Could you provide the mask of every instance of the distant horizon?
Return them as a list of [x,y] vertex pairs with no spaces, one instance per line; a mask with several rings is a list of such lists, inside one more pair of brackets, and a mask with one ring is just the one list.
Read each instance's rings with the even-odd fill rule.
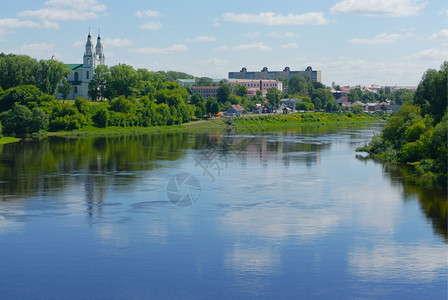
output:
[[330,87],[333,81],[340,86],[365,86],[370,84],[408,86],[417,86],[427,69],[439,69],[444,60],[448,60],[448,4],[437,1],[411,0],[374,0],[374,5],[369,5],[373,1],[329,0],[299,3],[281,0],[275,2],[260,0],[255,3],[229,0],[225,6],[204,4],[192,2],[147,4],[143,2],[109,3],[98,0],[51,0],[43,1],[17,0],[4,7],[0,13],[0,53],[25,54],[37,59],[50,59],[53,54],[57,60],[66,63],[81,63],[88,31],[95,37],[101,32],[107,65],[112,66],[121,63],[154,71],[171,71],[184,72],[197,77],[228,78],[228,72],[238,71],[243,67],[256,72],[266,66],[271,70],[281,70],[287,65],[293,70],[303,70],[308,66],[322,72],[322,83]]

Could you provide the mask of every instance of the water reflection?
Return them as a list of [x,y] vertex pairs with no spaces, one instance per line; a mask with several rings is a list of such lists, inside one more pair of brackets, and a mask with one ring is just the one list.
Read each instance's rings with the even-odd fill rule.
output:
[[[0,270],[9,270],[0,294],[6,298],[24,298],[20,288],[9,288],[25,277],[29,290],[47,291],[46,298],[53,298],[64,281],[65,292],[87,299],[101,290],[103,298],[242,298],[294,298],[298,297],[345,298],[425,296],[420,290],[430,287],[435,296],[446,295],[446,246],[433,232],[427,221],[443,224],[444,194],[403,183],[401,173],[395,173],[370,160],[355,159],[354,148],[366,142],[378,128],[311,128],[268,133],[226,132],[219,134],[196,134],[178,133],[117,137],[69,139],[53,138],[38,142],[32,141],[0,147],[0,197],[0,255],[14,259],[0,261]],[[180,208],[169,203],[165,195],[168,179],[178,172],[189,172],[199,178],[202,189],[200,198],[192,207]],[[217,173],[211,168],[215,181],[197,164],[205,148],[211,154],[226,159],[227,165]],[[389,290],[389,286],[397,286],[401,293]],[[419,210],[419,204],[425,210],[424,217]]]
[[[448,208],[448,193],[447,186],[429,185],[415,177],[411,168],[404,166],[399,166],[386,163],[381,163],[385,177],[390,181],[390,184],[401,190],[404,201],[411,201],[417,198],[419,202],[420,206],[426,217],[431,223],[435,232],[444,238],[445,242],[448,243],[448,224],[447,220]],[[357,155],[357,159],[364,161],[372,161],[374,160]]]

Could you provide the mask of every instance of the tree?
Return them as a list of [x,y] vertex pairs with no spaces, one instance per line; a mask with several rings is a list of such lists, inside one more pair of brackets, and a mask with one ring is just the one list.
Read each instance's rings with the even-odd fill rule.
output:
[[228,101],[231,93],[230,85],[225,83],[221,83],[221,84],[217,91],[217,96],[216,96],[218,103],[224,103]]
[[214,86],[216,85],[212,78],[206,77],[195,78],[195,85],[198,86]]
[[67,98],[70,93],[72,89],[72,85],[71,84],[67,79],[65,76],[62,80],[61,86],[60,84],[58,87],[58,91],[61,95],[63,100],[67,99]]
[[423,115],[428,114],[432,115],[436,123],[440,121],[447,110],[448,98],[448,61],[445,61],[440,70],[438,71],[431,69],[426,71],[416,91],[413,103],[421,106]]
[[89,83],[88,90],[88,94],[90,98],[94,101],[98,101],[101,100],[106,97],[107,91],[107,79],[109,75],[110,77],[110,70],[108,66],[104,65],[100,65],[95,68],[95,71]]
[[3,90],[22,85],[26,85],[35,84],[38,82],[36,80],[39,66],[36,60],[26,55],[18,55],[10,54],[8,55],[0,55],[0,86]]
[[347,96],[348,100],[352,103],[363,100],[362,99],[362,92],[360,88],[355,88],[351,90],[347,93]]
[[310,81],[309,77],[302,75],[294,75],[290,78],[288,86],[288,93],[291,94],[296,94],[306,96],[310,95],[309,94],[308,83],[310,83]]
[[97,112],[92,118],[93,121],[100,127],[104,128],[108,126],[108,124],[110,117],[109,110],[105,107],[101,107]]
[[48,128],[49,124],[49,116],[40,108],[36,107],[32,109],[31,114],[31,118],[29,126],[29,132],[34,133],[34,132],[38,132],[42,130],[46,130]]
[[246,85],[238,84],[235,89],[236,91],[235,90],[236,95],[241,96],[239,97],[243,97],[247,95],[248,91],[248,89]]
[[55,60],[49,59],[51,60],[40,60],[38,66],[37,79],[36,86],[44,93],[49,95],[53,95],[56,93],[58,85],[61,83],[62,79],[70,73],[70,70],[68,70],[64,63]]
[[271,107],[272,111],[273,111],[277,110],[280,100],[280,91],[279,91],[275,88],[269,88],[267,92],[266,98],[267,98]]
[[31,121],[32,115],[31,111],[25,106],[20,104],[15,106],[1,115],[1,119],[3,126],[3,133],[8,134],[16,133],[17,134],[23,134],[28,133]]
[[110,68],[110,73],[106,75],[106,96],[108,99],[112,99],[118,96],[123,95],[127,97],[138,94],[141,89],[141,85],[142,81],[140,80],[139,73],[131,66],[123,64],[119,64]]
[[9,110],[13,107],[15,103],[23,105],[30,107],[36,106],[40,104],[42,100],[45,100],[43,93],[34,85],[27,85],[23,86],[19,86],[11,88],[0,93],[0,112]]
[[208,98],[206,102],[206,112],[212,114],[217,114],[219,111],[219,104],[216,99],[212,98]]
[[204,101],[204,100],[202,96],[198,93],[193,94],[190,98],[190,104],[197,105],[199,103],[205,102]]

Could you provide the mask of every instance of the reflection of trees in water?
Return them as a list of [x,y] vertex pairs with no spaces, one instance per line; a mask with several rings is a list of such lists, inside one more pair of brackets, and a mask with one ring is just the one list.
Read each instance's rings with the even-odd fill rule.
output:
[[[388,163],[382,163],[384,174],[389,178],[392,185],[402,187],[404,200],[406,201],[417,196],[421,207],[427,219],[429,219],[435,232],[443,237],[446,243],[448,241],[448,226],[447,219],[448,195],[446,186],[438,186],[423,182],[423,181],[413,175],[413,170],[406,166],[399,166]],[[364,158],[360,156],[356,156],[359,160],[370,160],[370,158]]]
[[112,137],[67,139],[63,138],[50,138],[39,141],[26,141],[18,143],[5,145],[0,148],[1,157],[0,164],[0,195],[5,200],[12,196],[27,196],[40,195],[59,192],[69,185],[77,185],[84,186],[87,202],[102,201],[104,193],[103,187],[118,182],[124,187],[138,178],[137,172],[155,169],[160,166],[159,161],[179,159],[183,154],[183,149],[190,146],[186,143],[187,135],[183,133],[166,133],[160,134]]

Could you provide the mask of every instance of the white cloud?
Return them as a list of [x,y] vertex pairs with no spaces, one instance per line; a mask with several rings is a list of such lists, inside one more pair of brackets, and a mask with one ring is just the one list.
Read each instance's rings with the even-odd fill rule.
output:
[[214,51],[220,52],[227,51],[230,49],[226,46],[221,46],[214,49]]
[[188,50],[188,46],[181,44],[177,44],[169,47],[163,48],[154,48],[148,47],[138,48],[130,50],[131,53],[150,54],[169,54],[175,52],[184,52]]
[[216,58],[212,58],[210,59],[204,60],[200,60],[196,62],[197,65],[202,66],[224,66],[229,64],[229,61],[227,60]]
[[140,28],[146,30],[157,30],[161,29],[163,23],[157,22],[152,21],[141,25]]
[[99,17],[98,13],[106,10],[107,9],[106,5],[97,3],[96,0],[81,0],[77,1],[61,0],[49,0],[43,4],[49,7],[36,10],[26,10],[22,11],[17,14],[20,17],[29,18],[33,18],[45,21],[81,21],[98,18]]
[[44,43],[38,43],[24,44],[20,46],[17,50],[17,52],[21,54],[25,54],[33,57],[37,56],[42,57],[46,57],[50,58],[52,53],[54,50],[54,45],[52,44],[47,44],[43,42]]
[[216,41],[216,38],[212,36],[199,36],[193,39],[188,39],[189,42],[209,42]]
[[421,10],[426,6],[427,2],[423,2],[420,0],[343,0],[335,4],[330,10],[332,13],[339,14],[372,16],[387,17],[401,17],[418,15]]
[[266,45],[261,42],[257,42],[259,43],[247,44],[243,44],[233,47],[232,49],[236,51],[270,51],[273,49],[267,45]]
[[287,44],[281,46],[282,49],[296,49],[298,48],[298,44],[294,42],[295,43],[291,43]]
[[329,22],[325,17],[323,13],[317,12],[312,12],[304,14],[299,15],[289,14],[285,16],[283,15],[276,14],[272,12],[267,12],[263,13],[256,14],[244,13],[240,14],[230,13],[224,13],[220,18],[225,21],[232,22],[247,24],[255,24],[273,26],[303,25],[325,25],[329,23]]
[[267,34],[268,37],[281,38],[294,38],[298,36],[293,32],[289,31],[287,32],[283,32],[275,31]]
[[433,48],[429,49],[426,49],[413,54],[405,58],[412,60],[438,60],[443,61],[444,59],[445,61],[448,56],[448,50],[446,49],[442,49]]
[[54,8],[45,8],[37,10],[29,10],[23,11],[18,14],[19,17],[40,19],[42,20],[65,21],[83,21],[96,18],[99,16],[95,12],[91,11],[84,11],[66,10]]
[[253,38],[261,36],[261,33],[259,32],[250,32],[246,34],[246,37],[251,38]]
[[448,29],[444,29],[440,31],[431,35],[429,39],[432,40],[438,40],[447,41],[448,39]]
[[375,36],[375,37],[371,39],[359,38],[350,39],[349,42],[353,44],[375,45],[380,44],[389,44],[394,42],[398,39],[402,38],[403,36],[399,34],[382,33]]
[[151,10],[147,10],[145,11],[138,11],[134,14],[138,17],[143,18],[154,18],[159,17],[161,16],[159,12],[157,11]]
[[127,47],[132,46],[132,41],[128,39],[112,38],[106,38],[104,41],[104,46],[107,47]]
[[0,28],[1,30],[5,29],[18,28],[39,28],[41,25],[39,23],[32,21],[28,21],[30,20],[23,21],[13,18],[7,18],[3,19],[0,19]]

